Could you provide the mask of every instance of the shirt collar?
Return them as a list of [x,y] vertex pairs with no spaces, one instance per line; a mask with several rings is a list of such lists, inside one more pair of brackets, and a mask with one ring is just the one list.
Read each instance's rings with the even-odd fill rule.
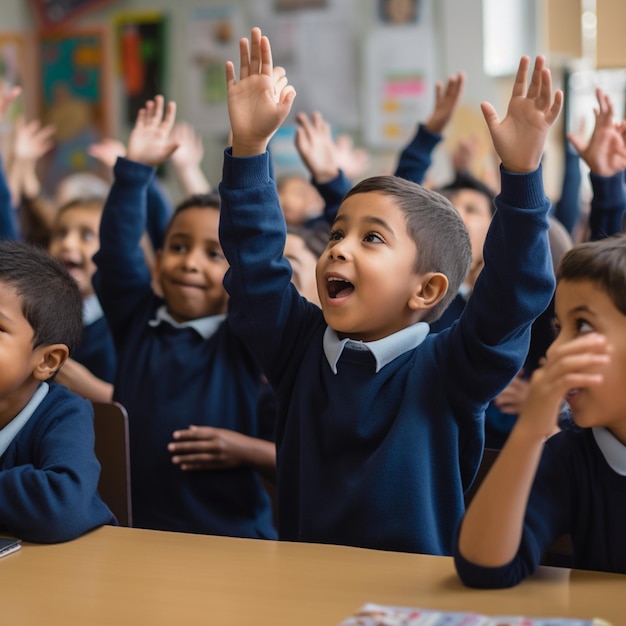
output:
[[96,295],[93,295],[83,299],[83,325],[88,326],[103,317],[103,311]]
[[405,352],[414,349],[423,342],[431,329],[426,322],[418,322],[382,339],[370,342],[357,341],[347,338],[340,340],[334,330],[329,327],[326,328],[323,339],[323,347],[325,355],[333,373],[337,375],[337,365],[343,351],[346,346],[353,349],[368,349],[375,357],[377,374],[383,367]]
[[27,404],[4,428],[0,429],[0,457],[2,456],[11,443],[33,414],[45,397],[49,389],[48,383],[42,381]]
[[626,448],[608,429],[600,427],[592,427],[592,433],[598,446],[609,466],[619,475],[626,476]]
[[166,322],[175,328],[179,329],[186,328],[190,328],[194,330],[204,339],[209,339],[217,330],[219,326],[226,318],[225,314],[209,316],[180,323],[174,320],[171,315],[167,312],[165,305],[163,305],[157,309],[154,319],[148,322],[150,326],[155,327],[164,322]]

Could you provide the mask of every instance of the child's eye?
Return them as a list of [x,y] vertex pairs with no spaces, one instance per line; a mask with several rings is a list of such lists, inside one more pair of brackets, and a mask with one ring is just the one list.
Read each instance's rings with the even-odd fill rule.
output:
[[218,260],[220,261],[225,259],[224,255],[221,251],[217,250],[208,250],[207,253],[208,258],[214,260]]
[[338,241],[342,239],[344,235],[342,231],[337,230],[333,230],[330,234],[329,239],[331,241]]
[[91,241],[96,237],[96,234],[92,231],[83,231],[82,236],[82,240],[86,242]]
[[581,318],[575,320],[576,328],[579,333],[585,333],[594,332],[594,327],[587,321]]
[[362,239],[366,242],[371,243],[384,243],[384,239],[379,235],[375,233],[369,233]]
[[172,243],[171,245],[170,243],[170,251],[174,253],[184,253],[187,251],[187,247],[183,244]]

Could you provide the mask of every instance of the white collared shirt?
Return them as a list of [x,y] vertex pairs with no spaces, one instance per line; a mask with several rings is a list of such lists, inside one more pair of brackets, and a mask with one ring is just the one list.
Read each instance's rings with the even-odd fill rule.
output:
[[429,324],[422,322],[418,322],[379,340],[368,342],[357,341],[347,338],[340,340],[333,329],[327,326],[323,339],[323,347],[325,355],[333,373],[337,375],[337,365],[343,351],[346,346],[353,349],[369,350],[375,357],[377,374],[383,367],[408,350],[412,350],[422,343],[429,333],[430,329]]
[[618,474],[622,476],[626,476],[626,448],[608,429],[601,427],[592,427],[592,433],[596,442],[609,466]]
[[0,429],[0,457],[2,456],[11,443],[28,421],[47,394],[50,386],[45,382],[41,382],[37,389],[27,404],[4,428]]
[[171,315],[167,312],[166,306],[162,305],[156,312],[154,319],[148,322],[150,326],[155,327],[163,322],[167,322],[172,326],[179,329],[186,328],[191,328],[197,332],[203,339],[209,339],[217,330],[219,326],[226,318],[225,314],[209,316],[180,323],[174,320]]
[[87,326],[102,318],[104,314],[99,301],[96,295],[93,295],[83,299],[83,309],[82,314],[83,322],[83,326]]

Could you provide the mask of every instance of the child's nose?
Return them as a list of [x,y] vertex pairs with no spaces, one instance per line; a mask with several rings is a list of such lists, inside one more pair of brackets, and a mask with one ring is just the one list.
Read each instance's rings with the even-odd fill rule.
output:
[[185,255],[183,261],[183,265],[186,270],[191,271],[197,271],[199,264],[199,255],[197,251],[191,250]]
[[346,260],[350,257],[349,249],[349,245],[346,239],[342,239],[334,244],[329,251],[329,256],[331,259],[342,260]]

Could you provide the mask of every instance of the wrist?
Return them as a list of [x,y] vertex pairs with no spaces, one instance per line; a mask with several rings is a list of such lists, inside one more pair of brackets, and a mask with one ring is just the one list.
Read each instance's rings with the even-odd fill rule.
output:
[[232,155],[235,157],[243,157],[256,156],[266,153],[268,141],[267,139],[259,140],[241,141],[233,137],[232,148]]
[[339,175],[339,171],[338,167],[333,169],[330,169],[313,173],[313,180],[316,184],[321,185],[325,184],[335,179]]

